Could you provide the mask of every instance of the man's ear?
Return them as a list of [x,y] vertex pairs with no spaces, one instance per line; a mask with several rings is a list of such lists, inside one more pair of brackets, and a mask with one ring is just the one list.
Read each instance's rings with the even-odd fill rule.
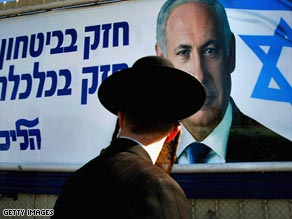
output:
[[229,46],[228,66],[228,70],[230,74],[231,73],[234,71],[236,64],[236,52],[235,37],[233,33],[232,32]]
[[124,115],[120,110],[118,113],[118,117],[119,127],[122,128],[123,128],[124,119]]
[[156,41],[155,47],[156,55],[160,57],[163,57],[163,53],[157,42]]
[[181,129],[181,126],[178,124],[177,124],[168,135],[165,141],[168,142],[170,142],[174,139]]

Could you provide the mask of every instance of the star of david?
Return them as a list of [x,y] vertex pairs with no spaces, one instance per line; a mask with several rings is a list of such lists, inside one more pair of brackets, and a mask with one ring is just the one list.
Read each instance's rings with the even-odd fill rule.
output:
[[[240,35],[241,39],[249,46],[261,61],[263,65],[261,70],[257,81],[251,96],[254,98],[284,102],[288,102],[292,105],[292,87],[277,66],[278,61],[283,47],[292,47],[292,30],[285,20],[281,18],[280,21],[275,30],[274,35],[264,36],[244,35]],[[276,83],[278,87],[270,87],[272,80]],[[261,48],[263,46],[267,46],[270,48],[267,52]],[[288,62],[292,61],[292,60],[287,60]],[[289,74],[292,74],[290,71]]]

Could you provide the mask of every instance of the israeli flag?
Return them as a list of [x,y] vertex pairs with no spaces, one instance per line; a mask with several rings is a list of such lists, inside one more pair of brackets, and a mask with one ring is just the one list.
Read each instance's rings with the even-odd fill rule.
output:
[[292,80],[292,1],[286,0],[247,0],[243,1],[229,0],[220,0],[226,9],[232,31],[235,35],[236,39],[236,68],[232,75],[232,95],[241,111],[257,120],[292,141],[292,87],[291,89]]

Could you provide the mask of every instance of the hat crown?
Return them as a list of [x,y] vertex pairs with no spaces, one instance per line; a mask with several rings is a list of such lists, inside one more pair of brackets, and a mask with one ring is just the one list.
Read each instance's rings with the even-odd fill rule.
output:
[[134,63],[132,67],[136,69],[154,68],[159,67],[167,67],[174,68],[173,64],[167,59],[162,57],[154,56],[147,56],[142,58],[141,58]]
[[132,115],[147,120],[151,118],[161,121],[171,121],[184,119],[198,111],[204,103],[206,95],[204,88],[200,81],[190,74],[181,70],[175,68],[168,59],[156,56],[147,56],[137,60],[132,67],[121,70],[110,76],[100,85],[98,93],[99,98],[104,107],[117,116],[119,111],[127,112]]

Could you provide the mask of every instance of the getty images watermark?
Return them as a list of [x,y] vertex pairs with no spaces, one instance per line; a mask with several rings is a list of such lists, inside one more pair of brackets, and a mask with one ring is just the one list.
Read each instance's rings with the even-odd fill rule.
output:
[[54,209],[4,209],[2,213],[3,213],[3,216],[36,216],[53,216],[54,214]]

